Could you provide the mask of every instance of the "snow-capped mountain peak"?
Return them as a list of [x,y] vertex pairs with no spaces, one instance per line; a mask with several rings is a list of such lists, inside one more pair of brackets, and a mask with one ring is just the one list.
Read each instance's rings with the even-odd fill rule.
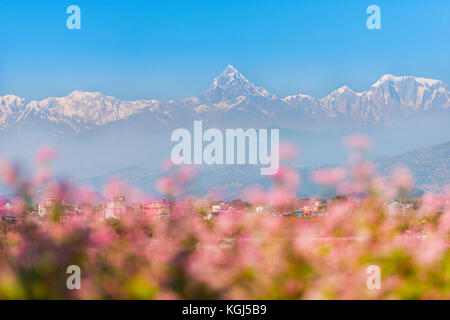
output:
[[241,73],[233,66],[232,65],[228,65],[222,72],[218,77],[219,78],[226,78],[231,79],[235,77],[239,78],[243,78],[245,79]]
[[332,92],[332,94],[338,95],[339,94],[358,94],[349,87],[345,85],[341,87]]
[[438,108],[442,108],[447,109],[450,105],[450,100],[449,93],[445,84],[440,80],[408,76],[395,76],[390,74],[386,74],[379,79],[376,83],[372,85],[367,94],[369,100],[380,109],[384,110],[408,112],[422,110],[426,110]]
[[7,95],[3,96],[0,96],[0,106],[19,106],[24,104],[25,100],[26,99],[13,95]]
[[275,98],[275,95],[271,94],[264,88],[256,86],[246,79],[236,68],[229,64],[212,82],[208,90],[204,93],[204,97],[207,103],[217,103],[225,101],[232,102],[241,97],[256,97]]
[[414,82],[427,87],[440,86],[445,86],[445,84],[440,80],[425,78],[409,76],[397,76],[390,74],[384,74],[374,85],[373,83],[372,87],[376,87],[381,85],[387,82],[397,83],[408,82]]
[[23,98],[13,95],[6,95],[4,96],[0,96],[0,129],[3,129],[12,126],[17,120],[20,116],[24,109],[27,101]]

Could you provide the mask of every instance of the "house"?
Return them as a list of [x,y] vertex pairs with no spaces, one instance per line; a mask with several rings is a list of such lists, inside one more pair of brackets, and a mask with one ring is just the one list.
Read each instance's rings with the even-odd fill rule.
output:
[[52,199],[45,199],[44,201],[38,204],[38,216],[42,218],[43,218],[50,214],[53,207],[54,208],[56,205],[56,201]]
[[144,216],[159,215],[164,215],[169,213],[170,204],[163,199],[163,201],[155,201],[143,203],[141,206],[141,209]]
[[255,208],[255,210],[256,214],[269,214],[269,208],[266,206],[259,206]]
[[127,211],[126,200],[125,202],[125,197],[121,196],[117,196],[119,197],[114,197],[108,201],[107,202],[105,206],[104,204],[104,218],[107,219],[119,219],[125,215]]
[[310,217],[323,216],[327,215],[326,212],[326,203],[319,201],[314,201],[313,205],[305,206],[300,208],[296,211],[293,213],[301,217]]
[[390,210],[399,211],[403,213],[404,214],[406,214],[407,211],[412,211],[410,210],[414,209],[414,204],[410,202],[395,201],[391,201],[393,202],[388,203],[388,207]]
[[5,214],[11,210],[11,203],[8,201],[4,199],[0,199],[0,214]]
[[38,204],[37,209],[37,213],[39,217],[44,218],[50,214],[57,206],[60,211],[60,218],[59,218],[61,222],[66,221],[69,216],[81,215],[82,211],[79,207],[67,201],[63,200],[60,201],[55,199],[48,198]]
[[223,209],[223,204],[219,204],[217,205],[212,205],[211,209],[211,213],[213,214],[217,214],[221,212]]
[[21,217],[11,214],[11,212],[12,206],[10,202],[4,199],[0,199],[0,220],[10,223],[15,223],[21,219]]
[[224,213],[232,209],[232,208],[230,205],[223,202],[219,202],[221,203],[211,205],[211,209],[210,214],[212,214],[212,216],[216,216],[220,214]]

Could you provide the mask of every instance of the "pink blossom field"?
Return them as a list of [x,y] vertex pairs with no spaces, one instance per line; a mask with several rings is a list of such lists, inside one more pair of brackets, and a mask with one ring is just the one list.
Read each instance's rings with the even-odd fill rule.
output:
[[[349,151],[348,162],[345,166],[317,170],[310,175],[313,181],[342,195],[328,201],[326,214],[314,218],[283,214],[296,207],[298,200],[296,196],[302,184],[297,172],[284,165],[272,178],[272,188],[250,187],[241,196],[248,206],[234,207],[224,213],[212,216],[207,212],[211,204],[208,197],[193,197],[186,192],[187,187],[196,177],[196,168],[164,165],[165,174],[155,186],[167,200],[167,214],[141,214],[129,212],[118,219],[104,219],[97,192],[87,187],[77,186],[53,176],[51,164],[59,153],[51,148],[41,148],[35,159],[37,170],[31,175],[24,174],[18,166],[6,159],[0,160],[0,179],[15,195],[7,206],[0,206],[0,299],[446,299],[450,298],[450,189],[438,194],[426,193],[419,198],[406,200],[414,185],[414,178],[407,168],[399,167],[389,176],[376,176],[373,164],[364,157],[372,142],[364,136],[356,135],[345,139],[345,146]],[[155,197],[146,194],[122,181],[113,178],[103,189],[105,200],[119,195],[134,203]],[[66,269],[72,265],[79,266],[81,273],[81,287],[77,290],[68,290]],[[44,218],[32,213],[32,207],[45,199],[53,199],[49,213]],[[295,156],[295,150],[286,146],[279,152],[283,160]],[[255,207],[270,206],[276,214],[255,214]],[[373,286],[370,265],[380,271],[379,283]],[[78,212],[69,212],[65,203],[77,203]],[[396,199],[397,206],[390,205]]]

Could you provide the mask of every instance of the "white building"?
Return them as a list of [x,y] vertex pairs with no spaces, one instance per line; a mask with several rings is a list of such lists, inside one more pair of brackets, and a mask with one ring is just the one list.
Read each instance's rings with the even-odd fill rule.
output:
[[104,208],[104,217],[105,219],[109,219],[113,218],[115,219],[119,219],[125,215],[126,213],[126,205],[125,198],[123,197],[115,197],[107,202]]
[[269,211],[267,207],[265,206],[259,206],[255,208],[255,212],[258,214],[268,214]]
[[52,199],[46,199],[46,200],[39,204],[38,207],[38,213],[39,217],[43,218],[50,214],[52,210],[56,205],[56,201]]
[[222,210],[222,205],[218,204],[220,205],[212,205],[212,211],[213,215],[215,213],[220,213]]

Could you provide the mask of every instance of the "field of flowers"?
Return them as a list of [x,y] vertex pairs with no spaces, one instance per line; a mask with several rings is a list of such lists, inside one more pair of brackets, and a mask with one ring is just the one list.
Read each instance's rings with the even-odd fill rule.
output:
[[[446,299],[450,298],[450,192],[423,195],[416,208],[387,206],[394,199],[405,199],[413,187],[414,179],[406,168],[398,168],[388,177],[375,176],[375,167],[364,156],[371,142],[363,136],[352,136],[345,141],[349,152],[348,164],[344,167],[323,169],[312,173],[312,180],[346,197],[329,202],[326,216],[315,219],[250,214],[240,209],[208,220],[198,206],[202,199],[194,199],[183,192],[196,174],[191,168],[181,167],[167,168],[167,175],[158,182],[157,187],[170,201],[170,214],[163,218],[155,215],[146,217],[126,216],[121,219],[102,220],[95,213],[95,192],[53,178],[50,163],[57,154],[51,149],[43,147],[36,156],[37,172],[29,178],[7,160],[0,160],[0,178],[16,195],[11,201],[11,207],[0,212],[2,218],[14,216],[20,218],[13,223],[6,218],[0,221],[0,299]],[[250,187],[241,197],[255,206],[265,204],[282,208],[294,201],[301,184],[299,174],[287,167],[282,167],[274,177],[271,190]],[[57,199],[57,203],[45,219],[26,214],[28,206],[39,201],[39,197]],[[115,180],[105,187],[105,197],[125,193],[128,199],[143,197],[137,189]],[[67,289],[67,266],[78,265],[81,271],[81,290]],[[73,215],[63,222],[60,218],[63,213],[62,201],[76,202],[83,210],[83,215]],[[380,289],[368,287],[368,266],[377,266],[381,272]],[[294,155],[294,150],[285,146],[280,153],[286,159]]]

